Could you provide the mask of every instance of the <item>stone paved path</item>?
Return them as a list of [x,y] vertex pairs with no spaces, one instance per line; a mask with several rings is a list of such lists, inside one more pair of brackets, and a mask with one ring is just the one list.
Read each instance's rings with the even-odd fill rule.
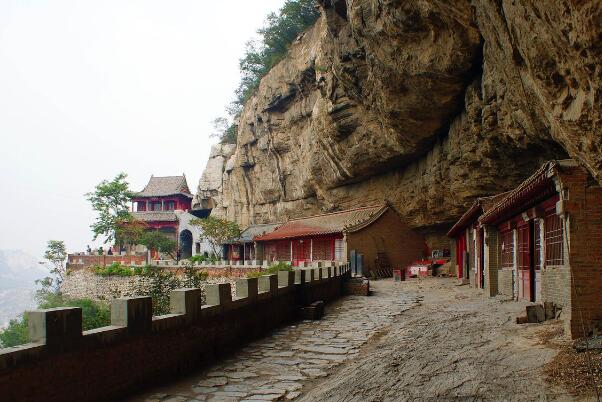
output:
[[327,306],[325,317],[319,321],[306,321],[278,330],[270,336],[249,344],[230,358],[204,372],[196,378],[155,390],[151,394],[132,399],[132,401],[160,402],[209,401],[258,401],[291,400],[300,397],[311,383],[329,375],[341,364],[354,358],[364,344],[381,329],[390,324],[397,316],[418,304],[419,298],[411,293],[403,292],[398,287],[382,286],[377,282],[372,285],[376,292],[372,297],[350,296]]

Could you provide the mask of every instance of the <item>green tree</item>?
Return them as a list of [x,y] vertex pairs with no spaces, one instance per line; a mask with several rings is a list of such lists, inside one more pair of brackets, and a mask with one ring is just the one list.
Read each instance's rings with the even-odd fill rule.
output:
[[243,105],[257,88],[262,77],[281,60],[286,56],[289,46],[301,32],[313,24],[319,16],[319,12],[316,6],[315,0],[287,0],[278,13],[270,13],[267,18],[265,26],[258,30],[260,40],[248,42],[246,47],[245,54],[240,60],[241,81],[236,93],[235,103]]
[[60,287],[64,279],[66,272],[65,262],[67,258],[67,254],[65,245],[63,241],[53,240],[49,240],[47,244],[47,248],[44,254],[45,264],[49,269],[51,275],[35,282],[42,288],[37,290],[36,295],[38,300],[44,299],[49,294],[56,294],[60,293]]
[[153,312],[156,315],[168,314],[170,310],[170,291],[180,287],[180,282],[176,276],[170,271],[161,269],[160,267],[152,267],[148,266],[143,273],[145,280],[138,283],[138,288],[135,293],[141,296],[149,296],[152,298]]
[[127,245],[131,246],[135,245],[140,244],[141,239],[148,227],[148,225],[142,221],[136,219],[131,215],[124,220],[118,223],[115,229],[115,238],[116,242],[120,245]]
[[212,121],[212,123],[214,130],[211,134],[210,137],[219,139],[221,143],[230,144],[236,144],[237,138],[237,133],[238,125],[229,119],[225,117],[218,117]]
[[239,237],[241,233],[239,226],[234,222],[223,219],[212,217],[201,219],[193,219],[189,222],[193,225],[199,226],[203,232],[203,237],[209,242],[214,254],[217,256],[221,256],[221,246],[229,240]]
[[150,230],[143,233],[140,238],[139,243],[146,246],[150,251],[157,251],[161,253],[166,254],[175,259],[175,254],[177,246],[177,242],[158,231]]
[[28,323],[26,316],[23,315],[19,318],[10,320],[8,326],[4,329],[0,331],[0,348],[12,347],[23,344],[29,342]]
[[96,221],[90,226],[94,234],[94,241],[100,236],[105,236],[105,243],[109,243],[115,239],[118,228],[121,223],[132,219],[129,210],[129,203],[133,195],[129,188],[129,184],[126,180],[127,176],[125,173],[120,173],[111,181],[104,180],[96,186],[94,191],[86,194],[87,199],[92,205],[93,210],[97,213]]

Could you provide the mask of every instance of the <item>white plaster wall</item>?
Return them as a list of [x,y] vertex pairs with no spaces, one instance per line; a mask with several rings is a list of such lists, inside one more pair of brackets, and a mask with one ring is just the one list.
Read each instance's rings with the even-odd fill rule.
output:
[[188,230],[192,233],[193,239],[192,255],[197,255],[196,243],[200,243],[200,252],[201,256],[204,252],[206,252],[211,255],[212,251],[210,244],[206,240],[200,227],[190,224],[191,220],[196,218],[195,216],[185,211],[175,211],[179,221],[178,236],[185,230]]

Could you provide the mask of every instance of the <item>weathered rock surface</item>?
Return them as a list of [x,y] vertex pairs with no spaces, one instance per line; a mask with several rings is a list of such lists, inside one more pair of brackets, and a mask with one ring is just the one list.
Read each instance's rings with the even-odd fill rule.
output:
[[602,17],[601,2],[457,0],[429,1],[321,0],[322,17],[292,45],[288,57],[278,64],[262,81],[257,93],[246,104],[240,120],[237,146],[215,148],[198,190],[197,203],[202,206],[216,206],[212,214],[235,220],[242,224],[279,221],[288,217],[388,201],[415,227],[439,234],[477,197],[507,190],[525,178],[545,160],[570,156],[582,162],[598,181],[602,181],[602,129],[600,125],[600,105]]

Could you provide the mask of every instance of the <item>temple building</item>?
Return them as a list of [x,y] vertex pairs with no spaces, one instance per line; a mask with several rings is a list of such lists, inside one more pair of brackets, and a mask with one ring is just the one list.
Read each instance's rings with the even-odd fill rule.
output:
[[424,245],[424,237],[410,229],[400,218],[396,211],[388,205],[375,205],[296,219],[291,219],[270,232],[254,237],[257,249],[261,251],[260,259],[271,261],[290,261],[292,265],[297,266],[316,261],[340,261],[349,262],[353,265],[360,264],[363,272],[369,276],[391,276],[392,269],[402,269],[413,260],[421,256]]
[[[189,189],[185,175],[181,176],[151,177],[148,183],[141,192],[135,193],[132,199],[132,214],[134,218],[143,222],[152,230],[157,230],[176,241],[180,250],[182,258],[188,258],[193,255],[210,253],[211,249],[208,243],[203,240],[201,229],[189,223],[196,217],[201,217],[198,212],[191,214],[191,204],[193,196]],[[152,256],[158,259],[159,255]]]
[[555,316],[560,310],[568,332],[575,338],[602,331],[602,304],[599,299],[602,292],[602,270],[600,263],[602,256],[602,189],[586,170],[573,160],[548,161],[530,177],[510,192],[486,201],[478,200],[451,230],[449,234],[454,240],[456,252],[454,262],[459,272],[469,271],[475,273],[476,281],[470,280],[473,286],[484,289],[489,296],[502,295],[511,298],[544,305],[546,316]]
[[255,224],[247,227],[237,239],[232,239],[223,245],[223,259],[230,261],[243,261],[248,262],[261,259],[260,258],[263,254],[261,246],[261,243],[257,243],[254,239],[256,237],[275,230],[281,224]]

